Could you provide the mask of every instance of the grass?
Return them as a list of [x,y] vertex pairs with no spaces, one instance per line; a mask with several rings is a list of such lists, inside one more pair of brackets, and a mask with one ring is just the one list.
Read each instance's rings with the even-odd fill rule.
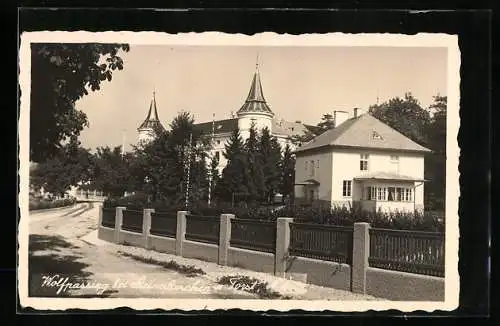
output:
[[256,278],[245,276],[237,275],[235,276],[224,276],[218,279],[217,283],[230,286],[240,290],[255,294],[261,299],[292,299],[292,296],[285,296],[273,290],[268,287],[268,283],[260,280]]
[[153,258],[147,258],[140,256],[127,253],[120,251],[118,251],[119,254],[125,257],[131,258],[137,261],[148,264],[162,267],[166,269],[175,271],[188,277],[193,277],[207,274],[203,270],[194,266],[190,265],[183,265],[179,264],[173,260],[166,262],[157,260]]

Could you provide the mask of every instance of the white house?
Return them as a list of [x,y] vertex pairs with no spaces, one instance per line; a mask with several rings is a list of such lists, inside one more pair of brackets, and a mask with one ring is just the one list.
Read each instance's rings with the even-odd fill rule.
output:
[[424,157],[430,150],[416,143],[369,114],[358,115],[358,109],[354,109],[353,118],[340,117],[335,113],[336,126],[295,150],[296,157],[295,174],[295,199],[301,201],[327,203],[333,206],[351,207],[358,204],[363,210],[402,211],[424,210],[423,196],[424,192]]

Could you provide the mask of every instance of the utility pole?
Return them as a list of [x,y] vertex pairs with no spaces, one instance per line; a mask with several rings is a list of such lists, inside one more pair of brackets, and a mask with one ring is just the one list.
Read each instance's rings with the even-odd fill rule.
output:
[[125,152],[125,133],[126,129],[122,129],[122,149],[121,154],[122,160],[123,160]]
[[191,148],[192,138],[192,134],[191,132],[189,139],[188,149],[187,162],[187,174],[186,183],[185,202],[185,208],[187,209],[189,205],[189,195],[190,179],[191,159]]
[[[212,166],[211,164],[213,159],[213,155],[212,157],[210,157],[209,167],[208,174],[209,181],[208,196],[208,206],[212,205],[211,204],[211,200],[212,182]],[[213,114],[212,129],[211,145],[212,147],[214,143],[215,125],[215,113]]]

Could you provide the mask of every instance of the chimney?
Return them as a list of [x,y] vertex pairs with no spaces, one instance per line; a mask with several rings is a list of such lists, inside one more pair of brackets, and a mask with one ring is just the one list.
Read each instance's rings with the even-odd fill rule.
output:
[[338,127],[341,124],[348,119],[348,112],[339,110],[335,110],[334,113],[333,117],[334,119],[334,127]]
[[358,117],[358,112],[359,108],[354,108],[353,111],[353,117],[356,118]]
[[296,120],[295,123],[300,124],[302,123],[301,120]]

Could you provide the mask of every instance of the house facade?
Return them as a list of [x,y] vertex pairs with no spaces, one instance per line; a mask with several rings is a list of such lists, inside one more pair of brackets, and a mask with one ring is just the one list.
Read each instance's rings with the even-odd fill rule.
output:
[[357,207],[369,211],[404,211],[408,212],[424,210],[424,157],[430,150],[414,142],[369,114],[358,115],[356,108],[351,118],[339,123],[333,128],[295,150],[296,157],[295,176],[295,197],[297,201],[322,203],[337,207]]

